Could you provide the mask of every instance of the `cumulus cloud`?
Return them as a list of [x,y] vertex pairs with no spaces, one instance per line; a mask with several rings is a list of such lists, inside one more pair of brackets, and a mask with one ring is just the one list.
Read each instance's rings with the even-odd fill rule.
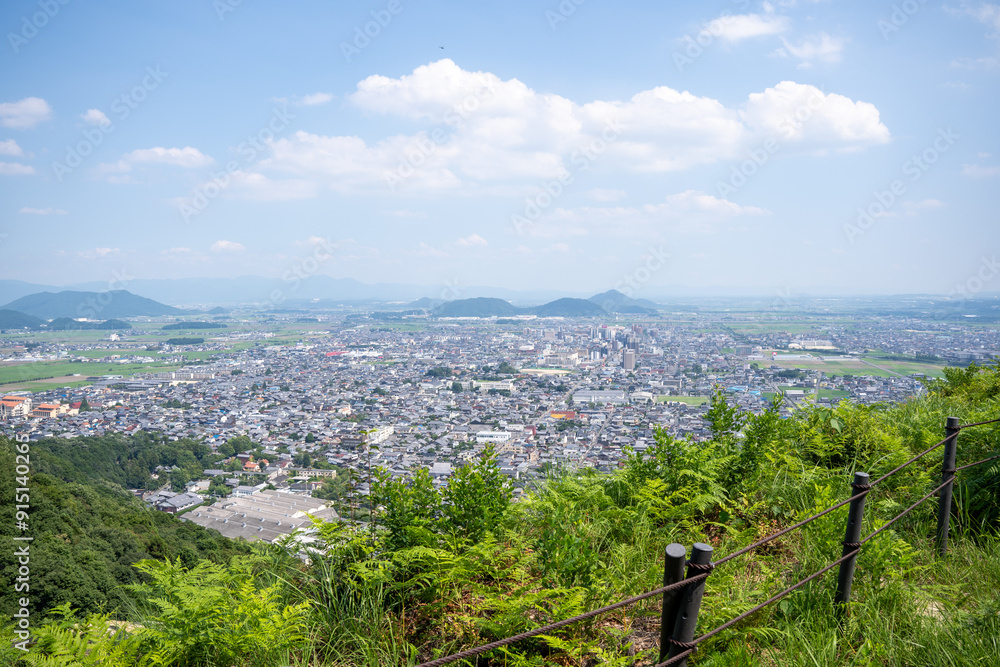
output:
[[65,210],[48,207],[46,208],[39,208],[23,207],[17,211],[21,214],[40,215],[65,215],[69,213]]
[[51,118],[52,109],[44,99],[36,97],[30,97],[14,102],[0,103],[0,126],[21,130],[33,128],[38,124]]
[[488,188],[521,187],[598,164],[614,169],[647,172],[677,171],[736,157],[773,134],[784,119],[794,115],[804,101],[814,98],[824,101],[785,140],[833,149],[860,148],[888,141],[889,134],[874,105],[823,92],[812,86],[788,81],[749,96],[742,104],[730,107],[715,99],[663,86],[638,92],[627,100],[596,100],[580,104],[555,94],[538,92],[516,79],[502,80],[491,73],[466,71],[447,59],[416,68],[412,73],[396,78],[374,75],[362,80],[347,101],[362,110],[392,117],[429,121],[437,126],[434,130],[388,136],[370,143],[358,136],[328,136],[301,131],[269,144],[270,155],[256,166],[260,172],[275,171],[313,180],[340,192],[406,190],[426,195],[435,193],[470,194]]
[[243,244],[226,240],[219,240],[211,245],[210,249],[215,252],[241,252],[246,249]]
[[23,152],[22,148],[17,143],[14,139],[9,140],[0,141],[0,155],[13,156],[22,156]]
[[90,109],[80,116],[86,124],[96,126],[106,126],[111,124],[110,120],[100,109]]

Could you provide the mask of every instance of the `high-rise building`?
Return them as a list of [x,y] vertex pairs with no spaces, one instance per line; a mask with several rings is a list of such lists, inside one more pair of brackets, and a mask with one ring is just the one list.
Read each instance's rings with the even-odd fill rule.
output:
[[634,370],[635,366],[635,352],[629,348],[624,351],[623,365],[625,370],[628,371]]

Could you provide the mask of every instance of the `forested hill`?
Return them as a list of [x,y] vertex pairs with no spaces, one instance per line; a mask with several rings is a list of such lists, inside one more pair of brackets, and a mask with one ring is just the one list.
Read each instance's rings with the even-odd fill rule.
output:
[[[128,598],[124,584],[137,583],[140,578],[134,564],[146,558],[176,559],[193,566],[201,558],[223,563],[235,555],[249,552],[247,544],[234,542],[194,524],[183,522],[177,517],[151,510],[125,488],[155,488],[170,479],[166,476],[155,482],[149,474],[157,465],[180,466],[191,475],[200,475],[201,460],[211,450],[205,445],[182,441],[165,443],[140,433],[130,438],[111,436],[67,440],[52,438],[30,443],[31,468],[28,533],[35,538],[31,543],[31,589],[32,611],[41,614],[66,601],[89,612],[118,609]],[[6,509],[15,493],[15,443],[0,437],[0,471],[0,496]],[[18,568],[11,549],[0,550],[0,580],[13,581]],[[0,539],[9,544],[16,533],[13,510],[0,515]],[[0,590],[0,614],[8,616],[13,612],[17,593],[9,586]]]

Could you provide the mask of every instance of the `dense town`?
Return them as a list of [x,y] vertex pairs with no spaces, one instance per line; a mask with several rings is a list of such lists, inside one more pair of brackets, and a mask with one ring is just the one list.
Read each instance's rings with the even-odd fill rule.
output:
[[[554,466],[614,469],[629,449],[640,452],[652,444],[657,426],[674,437],[697,441],[711,436],[704,418],[714,391],[745,411],[760,412],[776,401],[783,416],[809,402],[831,406],[846,398],[859,403],[898,402],[924,391],[925,374],[893,371],[892,359],[911,358],[954,365],[990,361],[1000,350],[998,330],[937,322],[861,320],[850,327],[824,324],[822,337],[784,332],[774,325],[741,335],[737,318],[644,321],[640,324],[552,318],[508,320],[461,318],[424,321],[418,326],[388,326],[357,316],[328,319],[329,331],[303,330],[297,340],[274,344],[273,333],[246,320],[241,331],[208,337],[200,346],[158,346],[159,359],[186,361],[183,351],[211,352],[200,361],[166,372],[88,377],[84,387],[2,392],[0,433],[21,439],[157,432],[170,440],[193,438],[217,449],[228,442],[253,443],[226,460],[225,469],[206,470],[204,479],[191,479],[180,492],[165,488],[145,496],[151,506],[169,513],[190,510],[184,518],[219,529],[226,536],[271,540],[306,523],[305,513],[333,513],[325,501],[309,497],[329,478],[347,474],[358,481],[354,491],[364,497],[372,468],[405,478],[422,466],[439,485],[490,445],[496,452],[502,470],[519,489]],[[41,338],[28,350],[22,338],[3,340],[7,364],[56,359],[140,363],[146,343],[131,342],[125,332],[87,343],[48,342]],[[225,499],[209,507],[209,489]],[[216,477],[227,485],[219,494]]]

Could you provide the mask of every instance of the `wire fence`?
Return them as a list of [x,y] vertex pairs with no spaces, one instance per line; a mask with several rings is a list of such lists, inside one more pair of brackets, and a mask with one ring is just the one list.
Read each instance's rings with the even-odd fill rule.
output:
[[[947,418],[945,438],[873,481],[867,482],[867,473],[856,473],[852,489],[858,491],[845,500],[740,549],[716,561],[695,562],[695,553],[710,554],[712,549],[706,545],[695,544],[691,560],[683,562],[687,567],[687,577],[667,584],[663,586],[594,610],[477,647],[422,663],[415,667],[437,667],[468,658],[616,610],[658,595],[664,595],[663,620],[675,621],[672,634],[667,635],[668,628],[661,628],[660,658],[653,667],[683,666],[699,645],[730,628],[823,575],[839,565],[841,570],[837,596],[838,606],[848,603],[855,561],[863,546],[939,492],[941,496],[938,518],[938,551],[943,557],[946,553],[948,520],[951,510],[951,491],[957,472],[1000,458],[1000,454],[955,468],[955,460],[958,434],[963,429],[1000,422],[1000,418],[981,422],[959,425],[956,418]],[[841,557],[743,613],[695,638],[691,637],[695,626],[705,583],[714,569],[833,512],[845,506],[850,506],[847,534],[844,541],[844,552]],[[945,449],[942,467],[942,483],[862,539],[858,537],[865,499],[875,486],[943,445]],[[696,595],[670,596],[665,594],[682,589],[687,593],[699,591]]]

